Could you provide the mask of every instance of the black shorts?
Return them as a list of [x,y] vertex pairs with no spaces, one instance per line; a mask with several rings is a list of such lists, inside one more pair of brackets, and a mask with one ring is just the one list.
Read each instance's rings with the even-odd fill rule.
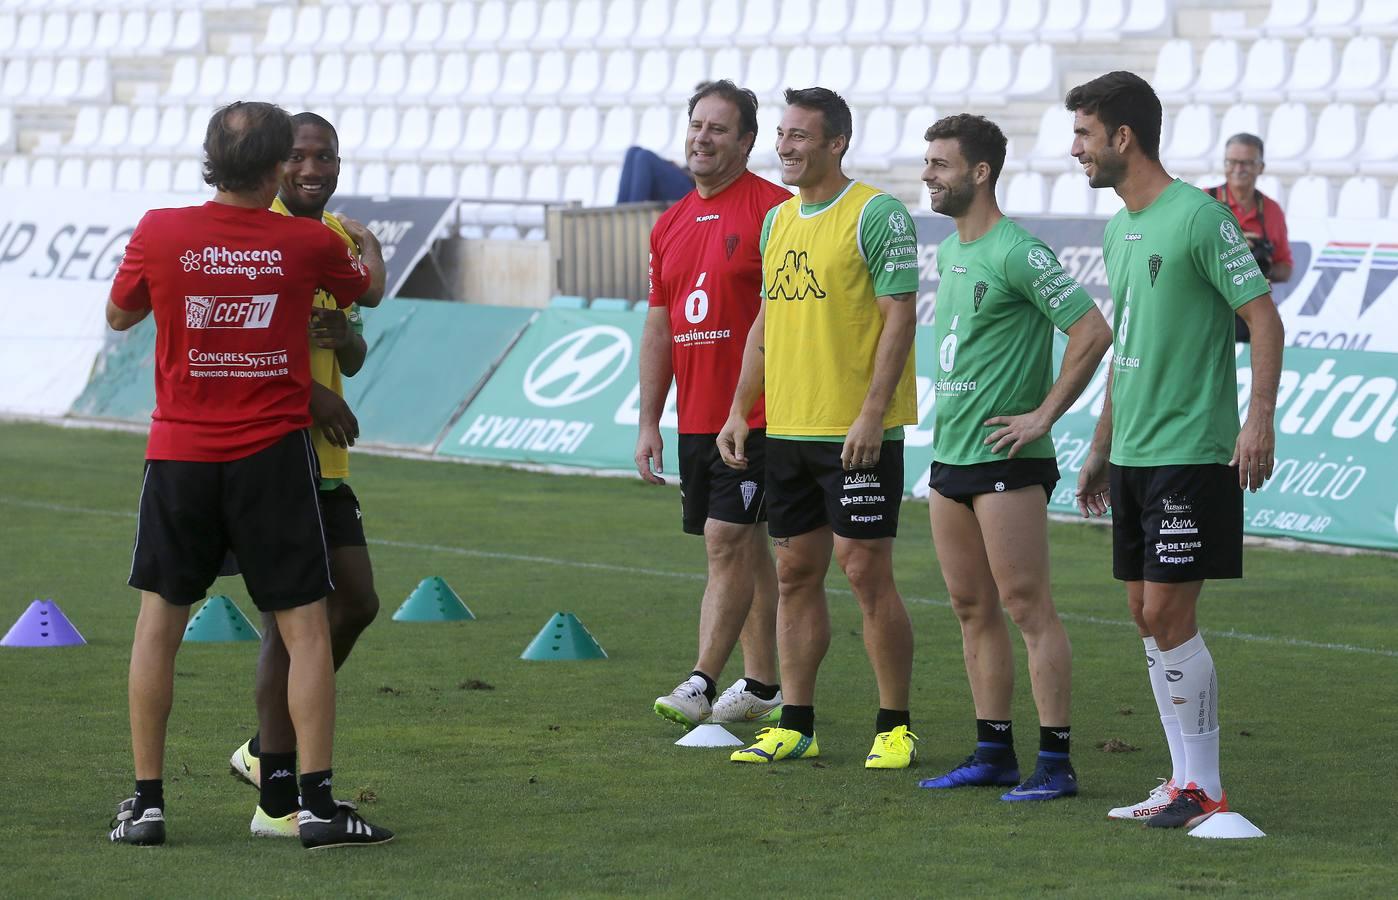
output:
[[1119,580],[1170,583],[1242,577],[1243,497],[1236,469],[1219,463],[1149,467],[1110,466],[1110,489],[1113,535],[1113,576]]
[[733,469],[723,463],[716,444],[716,434],[679,434],[679,457],[683,529],[688,534],[703,535],[706,520],[710,518],[729,523],[748,525],[766,520],[765,480],[765,432],[761,429],[752,429],[744,446],[749,468],[742,470]]
[[326,543],[332,549],[342,547],[363,547],[367,545],[362,519],[362,513],[357,497],[347,482],[343,482],[331,491],[318,491],[325,531]]
[[193,605],[205,596],[230,550],[236,555],[249,595],[259,610],[272,611],[302,606],[327,596],[333,588],[319,498],[319,466],[307,431],[299,429],[250,456],[228,462],[147,461],[139,506],[138,523],[129,584],[135,588],[156,593],[174,605]]
[[1049,499],[1060,478],[1060,473],[1055,458],[1010,458],[980,464],[958,465],[933,462],[928,487],[946,498],[971,507],[973,498],[982,494],[1011,491],[1034,485],[1041,485]]
[[828,525],[839,536],[855,539],[876,539],[896,536],[904,482],[904,444],[902,440],[883,441],[879,462],[873,467],[844,471],[841,464],[842,441],[793,440],[770,437],[767,442],[767,469],[769,532],[774,538],[794,537]]

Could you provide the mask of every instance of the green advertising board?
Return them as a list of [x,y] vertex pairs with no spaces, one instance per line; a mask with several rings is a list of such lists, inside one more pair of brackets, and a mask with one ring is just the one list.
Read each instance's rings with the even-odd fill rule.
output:
[[[438,447],[438,453],[449,456],[613,470],[631,470],[639,417],[638,355],[645,316],[641,311],[605,312],[582,310],[549,309],[541,311]],[[677,473],[675,397],[671,391],[662,420],[665,471]]]

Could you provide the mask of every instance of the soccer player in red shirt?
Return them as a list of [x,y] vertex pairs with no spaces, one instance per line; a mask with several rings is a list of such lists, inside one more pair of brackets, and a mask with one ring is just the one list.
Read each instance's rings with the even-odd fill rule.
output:
[[128,679],[136,794],[119,806],[111,841],[141,845],[164,844],[163,755],[173,694],[174,662],[192,605],[206,594],[229,548],[237,555],[250,596],[260,610],[273,612],[292,662],[287,696],[301,758],[299,836],[306,848],[385,842],[393,836],[332,800],[331,763],[334,722],[334,673],[324,598],[332,588],[318,497],[318,466],[308,433],[311,380],[307,329],[314,293],[322,287],[347,306],[367,290],[371,277],[340,239],[318,222],[279,215],[267,209],[278,191],[280,171],[293,146],[288,114],[270,103],[237,102],[215,111],[204,139],[206,182],[217,189],[213,201],[197,207],[150,210],[132,233],[107,303],[107,321],[115,330],[126,330],[153,313],[156,326],[156,392],[129,584],[142,592]]
[[[759,237],[766,212],[791,196],[789,191],[746,170],[757,131],[757,97],[727,79],[703,84],[690,99],[685,159],[697,186],[659,218],[651,234],[649,309],[640,352],[640,423],[634,462],[642,479],[662,485],[662,442],[659,425],[672,377],[677,391],[683,531],[705,537],[709,576],[701,604],[698,658],[691,675],[653,705],[658,715],[689,728],[706,721],[743,722],[764,717],[782,704],[775,657],[776,574],[767,545],[762,439],[765,417],[760,400],[747,421],[753,429],[750,447],[757,464],[741,472],[723,465],[714,441],[725,420],[741,367],[746,335],[760,308],[762,284]],[[745,675],[715,700],[718,678],[738,640],[742,640]]]

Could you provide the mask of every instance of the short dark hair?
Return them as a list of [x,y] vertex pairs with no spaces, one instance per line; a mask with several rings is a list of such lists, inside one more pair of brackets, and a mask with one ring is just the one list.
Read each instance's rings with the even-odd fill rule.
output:
[[1240,132],[1229,137],[1225,143],[1225,152],[1227,147],[1233,144],[1242,144],[1257,149],[1259,161],[1265,158],[1264,147],[1264,142],[1260,137],[1254,134],[1245,132]]
[[694,94],[688,100],[688,114],[691,119],[698,102],[708,96],[717,96],[735,106],[739,113],[739,136],[751,134],[754,138],[754,144],[758,131],[758,122],[757,118],[758,102],[756,94],[751,90],[740,87],[728,78],[698,83]]
[[982,162],[989,164],[991,172],[989,186],[994,189],[1004,165],[1007,151],[1007,138],[997,124],[982,116],[963,113],[943,117],[926,130],[924,139],[928,141],[939,139],[954,139],[958,141],[962,155],[974,166]]
[[329,132],[338,150],[339,142],[337,131],[329,121],[315,113],[307,111],[295,114],[290,117],[291,125],[294,134],[295,130],[302,126],[313,126],[321,128]]
[[1109,134],[1124,125],[1130,127],[1142,150],[1149,159],[1158,162],[1161,131],[1162,107],[1159,98],[1149,84],[1139,76],[1129,71],[1113,71],[1072,89],[1067,94],[1065,104],[1067,109],[1097,116],[1107,128]]
[[204,179],[207,184],[232,193],[244,193],[258,188],[271,173],[290,157],[293,141],[291,120],[287,113],[277,105],[263,102],[238,101],[217,109],[209,120],[204,143]]
[[784,98],[787,105],[818,111],[822,113],[824,122],[823,129],[826,140],[839,136],[844,136],[848,145],[852,138],[852,117],[849,106],[841,96],[832,90],[820,86],[801,89],[787,88],[784,93]]

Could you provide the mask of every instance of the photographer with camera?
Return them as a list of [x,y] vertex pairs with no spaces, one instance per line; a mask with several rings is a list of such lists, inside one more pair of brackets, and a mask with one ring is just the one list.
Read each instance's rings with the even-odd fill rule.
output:
[[[1208,190],[1211,196],[1227,204],[1241,225],[1244,236],[1264,276],[1272,283],[1284,282],[1290,279],[1293,271],[1293,261],[1283,210],[1275,200],[1262,194],[1257,188],[1257,179],[1265,169],[1263,140],[1259,137],[1245,132],[1232,135],[1225,144],[1225,184]],[[1250,342],[1250,334],[1246,323],[1239,317],[1235,317],[1237,342]]]

